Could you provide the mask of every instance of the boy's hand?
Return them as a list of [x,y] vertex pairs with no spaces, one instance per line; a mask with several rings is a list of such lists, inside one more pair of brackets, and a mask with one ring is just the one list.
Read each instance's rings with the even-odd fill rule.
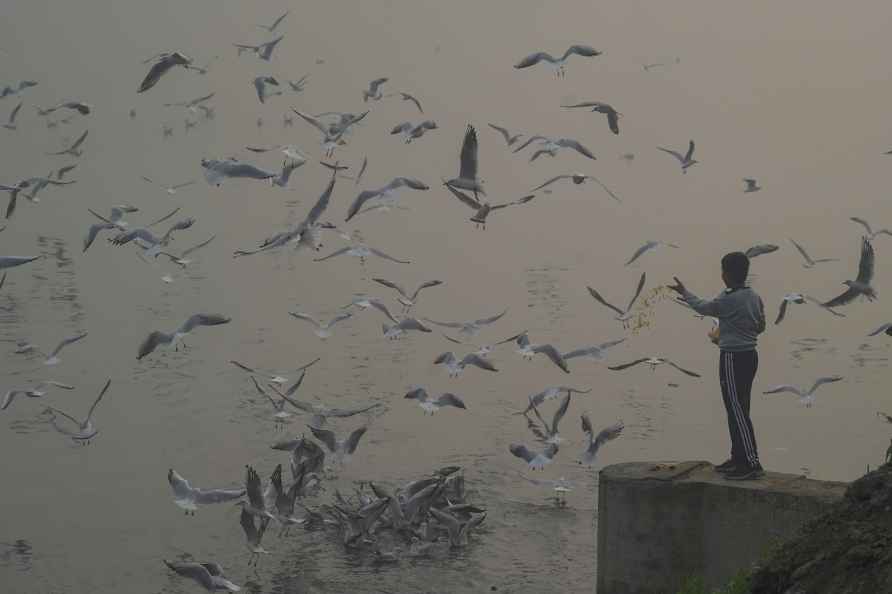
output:
[[674,285],[668,285],[668,288],[672,290],[681,295],[683,295],[686,291],[686,289],[682,282],[676,277],[673,278],[676,284]]

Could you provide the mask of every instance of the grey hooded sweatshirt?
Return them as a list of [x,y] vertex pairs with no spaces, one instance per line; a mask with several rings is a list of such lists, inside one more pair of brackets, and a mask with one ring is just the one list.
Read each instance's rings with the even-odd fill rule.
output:
[[686,290],[682,296],[685,302],[701,315],[714,317],[719,320],[719,347],[721,351],[742,352],[756,349],[757,338],[765,329],[764,305],[760,296],[749,287],[727,288],[712,300],[701,299]]

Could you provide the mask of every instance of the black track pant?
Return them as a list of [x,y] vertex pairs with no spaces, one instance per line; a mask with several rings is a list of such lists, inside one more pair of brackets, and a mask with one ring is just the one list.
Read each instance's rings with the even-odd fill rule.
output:
[[738,352],[721,351],[719,375],[722,394],[726,411],[731,442],[731,458],[735,463],[753,466],[759,464],[757,446],[750,414],[751,389],[758,366],[758,355],[755,350]]

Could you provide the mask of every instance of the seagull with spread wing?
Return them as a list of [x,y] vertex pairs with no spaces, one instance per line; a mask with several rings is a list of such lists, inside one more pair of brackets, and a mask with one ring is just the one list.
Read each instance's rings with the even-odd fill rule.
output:
[[483,327],[492,324],[500,319],[507,313],[507,308],[500,313],[493,316],[464,322],[443,322],[437,321],[427,318],[422,318],[428,322],[440,326],[449,328],[458,329],[459,333],[467,337],[471,337],[475,336],[481,331]]
[[789,384],[785,384],[774,386],[763,392],[765,395],[781,393],[792,393],[800,397],[800,402],[808,408],[812,407],[814,403],[814,393],[819,387],[825,384],[838,382],[844,379],[841,375],[834,375],[818,378],[808,390]]
[[868,301],[873,301],[878,297],[871,283],[874,277],[875,255],[871,242],[865,236],[862,240],[858,274],[855,280],[847,280],[842,283],[848,287],[844,293],[822,304],[829,308],[848,304],[860,296],[864,296]]
[[182,268],[186,268],[193,260],[188,257],[189,255],[206,246],[214,240],[216,236],[212,235],[210,238],[181,252],[178,256],[161,250],[157,255],[163,255],[170,259],[170,261]]
[[553,69],[557,77],[561,78],[565,76],[565,65],[568,58],[572,55],[577,55],[581,57],[594,57],[602,55],[603,52],[596,50],[590,46],[577,44],[569,47],[560,58],[556,58],[549,53],[541,51],[533,53],[525,57],[513,66],[516,69],[522,69],[527,68],[542,62],[547,62]]
[[172,333],[167,333],[160,331],[152,331],[141,344],[138,350],[137,359],[140,360],[152,352],[160,345],[173,345],[178,348],[178,343],[189,333],[198,327],[207,326],[215,326],[229,323],[232,318],[217,314],[209,314],[199,313],[191,316]]
[[833,262],[839,261],[835,258],[825,258],[813,259],[799,243],[792,239],[789,239],[805,261],[803,265],[804,268],[811,268],[820,263]]
[[845,317],[845,314],[840,313],[809,296],[801,293],[789,293],[783,297],[779,308],[779,312],[774,325],[780,324],[785,318],[788,306],[792,304],[799,304],[812,303],[820,307],[826,311],[838,317]]
[[572,396],[571,392],[567,392],[555,412],[551,424],[548,424],[542,417],[538,410],[538,407],[531,402],[530,406],[539,423],[538,426],[534,420],[529,417],[528,413],[524,413],[528,424],[528,428],[536,437],[538,441],[548,444],[558,444],[564,440],[559,434],[559,424],[567,412]]
[[434,415],[441,408],[449,406],[461,409],[467,408],[463,400],[454,394],[450,393],[444,393],[436,398],[432,398],[424,388],[419,386],[413,386],[404,396],[405,399],[412,399],[418,401],[419,406],[424,410],[426,414]]
[[199,505],[222,503],[241,498],[247,491],[243,488],[232,488],[204,489],[191,486],[187,480],[171,468],[168,472],[167,478],[173,492],[174,502],[179,508],[183,509],[186,515],[195,515]]
[[369,99],[376,101],[379,100],[383,97],[383,95],[380,87],[390,79],[386,77],[382,77],[372,80],[369,84],[368,90],[363,90],[363,101],[368,103]]
[[192,65],[192,60],[178,51],[168,53],[161,53],[143,63],[154,61],[154,63],[140,85],[138,89],[137,93],[142,93],[154,87],[163,75],[176,66],[187,68]]
[[243,52],[248,51],[253,52],[259,59],[266,61],[270,61],[273,52],[284,37],[284,34],[270,41],[258,45],[242,44],[232,44],[236,47],[239,57]]
[[661,147],[656,148],[672,156],[679,162],[683,173],[687,173],[688,168],[700,162],[693,158],[693,154],[695,149],[695,144],[693,140],[690,140],[687,152],[683,155],[679,152],[674,150]]
[[75,157],[79,157],[84,153],[80,148],[84,142],[88,134],[89,130],[85,130],[82,135],[75,140],[72,144],[62,150],[55,152],[49,152],[45,154],[52,156],[67,155]]
[[11,404],[14,399],[19,396],[25,396],[31,398],[38,398],[46,395],[50,387],[71,390],[75,389],[73,385],[66,384],[52,380],[43,380],[30,387],[22,389],[14,389],[7,391],[0,402],[0,410],[6,410]]
[[880,229],[874,232],[869,222],[863,218],[857,217],[850,217],[850,220],[857,223],[862,226],[865,230],[867,234],[867,239],[871,240],[871,241],[880,235],[887,235],[892,236],[892,231],[886,228]]
[[191,562],[179,562],[171,561],[164,559],[164,564],[171,570],[182,577],[190,579],[196,582],[209,592],[214,592],[223,590],[227,590],[231,592],[237,592],[242,588],[226,578],[223,572],[223,568],[219,564],[212,562],[197,563]]
[[401,296],[397,299],[404,307],[406,312],[417,304],[417,300],[420,293],[424,289],[442,285],[444,281],[436,280],[426,281],[417,286],[411,294],[404,288],[400,285],[391,281],[381,278],[372,278],[373,281],[384,286],[395,290]]
[[492,362],[482,356],[475,353],[471,353],[459,359],[455,355],[452,351],[448,351],[439,355],[434,361],[434,365],[444,365],[446,366],[450,376],[454,378],[460,376],[466,367],[470,366],[474,366],[484,370],[494,372],[498,371]]
[[2,124],[3,128],[13,131],[17,129],[17,125],[15,123],[18,114],[24,102],[21,102],[13,108],[9,115],[6,123]]
[[275,31],[283,21],[290,13],[290,9],[283,14],[274,20],[271,25],[264,25],[262,24],[256,25],[260,28],[264,29],[271,34],[275,32]]
[[478,142],[476,130],[473,126],[469,124],[464,137],[460,155],[460,169],[458,177],[450,179],[447,183],[451,187],[475,192],[474,193],[476,199],[479,194],[486,195],[482,185],[482,181],[478,177]]
[[530,162],[534,161],[541,156],[547,155],[554,158],[564,148],[572,149],[588,159],[597,160],[591,151],[580,142],[574,139],[568,138],[551,138],[537,135],[530,137],[529,139],[512,152],[516,153],[522,150],[534,142],[537,142],[539,148],[531,155]]
[[569,109],[578,108],[592,108],[591,112],[606,114],[609,128],[615,135],[619,135],[619,127],[618,122],[622,114],[618,112],[610,105],[606,103],[597,101],[587,101],[570,105],[561,105],[561,107]]
[[[580,185],[589,180],[596,182],[609,196],[618,202],[622,202],[620,198],[596,177],[579,173],[573,173],[555,176],[530,191],[534,192],[543,189],[556,182],[564,180],[571,180],[574,185]],[[552,190],[543,190],[548,194]]]
[[315,438],[321,442],[342,463],[346,463],[357,448],[361,439],[367,430],[367,426],[361,426],[349,434],[345,439],[341,440],[337,439],[333,431],[313,426],[308,424],[308,426]]
[[302,312],[288,312],[292,317],[308,322],[314,326],[314,334],[319,338],[323,340],[329,338],[332,334],[332,327],[336,324],[352,317],[352,313],[348,312],[344,312],[340,313],[327,322],[321,322],[312,316]]
[[648,252],[656,249],[662,247],[679,248],[679,246],[675,244],[663,241],[649,240],[645,244],[638,248],[624,265],[624,266],[628,266],[634,262],[643,255]]
[[617,313],[616,320],[622,322],[624,328],[628,327],[633,305],[642,292],[646,279],[646,273],[643,271],[636,289],[631,299],[625,309],[621,309],[609,303],[602,297],[598,291],[589,286],[587,288],[592,297],[601,304]]
[[359,213],[361,208],[371,200],[375,200],[380,203],[390,205],[395,203],[398,191],[403,188],[408,188],[414,190],[428,190],[430,187],[415,178],[399,176],[394,178],[386,185],[378,189],[361,191],[349,208],[345,222],[350,220]]
[[624,424],[622,420],[615,424],[603,429],[595,436],[591,422],[587,414],[581,414],[582,430],[585,436],[587,444],[580,457],[579,464],[590,465],[594,463],[599,450],[604,444],[617,438],[621,435],[624,428]]
[[[50,421],[53,427],[60,433],[69,437],[77,443],[84,445],[88,445],[93,438],[100,432],[92,422],[92,417],[100,402],[109,388],[111,380],[108,379],[102,390],[89,409],[84,419],[77,419],[70,415],[60,410],[53,407],[47,407],[44,411],[50,415]],[[58,424],[56,414],[61,415],[76,427],[76,429]]]
[[475,214],[468,220],[475,223],[475,228],[481,228],[485,231],[488,218],[492,211],[499,210],[511,206],[527,204],[536,196],[533,194],[524,196],[514,201],[496,204],[491,204],[485,201],[482,201],[463,192],[454,187],[448,182],[444,182],[444,186],[457,198],[465,205],[475,210]]
[[699,373],[694,372],[681,367],[672,361],[664,357],[644,357],[627,363],[615,366],[608,366],[608,369],[615,371],[624,370],[643,363],[649,365],[653,371],[659,365],[666,364],[687,375],[693,377],[702,377]]
[[559,447],[557,443],[548,443],[541,452],[531,450],[523,444],[512,443],[509,447],[510,453],[517,457],[522,459],[528,463],[529,470],[543,470],[547,465],[551,463],[554,457],[559,452]]

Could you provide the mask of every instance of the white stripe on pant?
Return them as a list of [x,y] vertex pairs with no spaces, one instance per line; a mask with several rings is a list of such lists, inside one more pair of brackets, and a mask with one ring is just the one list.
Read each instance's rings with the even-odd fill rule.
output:
[[725,368],[725,374],[728,387],[728,396],[734,416],[737,422],[737,428],[740,435],[742,444],[744,448],[747,460],[750,465],[754,466],[759,462],[754,447],[754,437],[750,431],[748,422],[740,404],[737,392],[736,378],[734,374],[733,353],[724,351],[720,354],[724,359],[722,362]]

